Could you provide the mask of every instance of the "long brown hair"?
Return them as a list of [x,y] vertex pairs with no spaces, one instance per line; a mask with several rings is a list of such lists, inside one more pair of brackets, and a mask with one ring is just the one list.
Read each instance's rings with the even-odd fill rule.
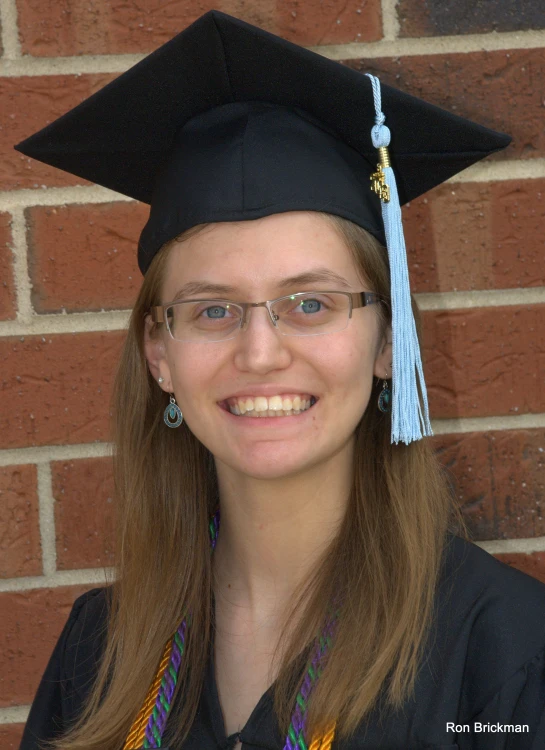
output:
[[[185,422],[176,431],[164,427],[163,414],[168,399],[149,372],[144,353],[144,319],[151,306],[160,303],[166,261],[172,243],[168,243],[156,256],[146,274],[132,314],[114,386],[113,415],[114,470],[117,510],[117,577],[110,590],[106,644],[98,676],[77,725],[53,747],[65,750],[120,750],[157,670],[163,648],[187,611],[193,614],[177,690],[183,685],[183,703],[177,717],[173,744],[184,741],[194,719],[201,691],[212,628],[212,572],[208,520],[219,500],[213,455],[192,435]],[[381,384],[377,383],[356,430],[352,489],[344,519],[335,538],[327,546],[308,580],[303,581],[293,598],[274,656],[281,653],[274,692],[274,705],[282,733],[286,736],[295,701],[307,665],[303,657],[326,619],[329,602],[340,593],[343,604],[327,664],[310,700],[307,716],[307,731],[309,739],[337,719],[336,737],[348,738],[376,704],[385,686],[385,708],[399,708],[411,695],[433,615],[434,597],[448,530],[468,538],[464,520],[428,439],[400,445],[390,444],[390,416],[378,411],[376,403]],[[389,300],[389,271],[386,250],[366,230],[343,218],[321,213],[345,242],[362,277],[372,290]],[[382,330],[390,323],[388,304],[380,306]],[[180,242],[205,228],[207,224],[194,227],[176,239]],[[421,322],[413,301],[419,336]]]

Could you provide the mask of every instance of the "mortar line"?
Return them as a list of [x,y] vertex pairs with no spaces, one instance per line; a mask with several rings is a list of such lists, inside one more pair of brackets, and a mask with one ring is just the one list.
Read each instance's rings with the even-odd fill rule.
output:
[[[0,212],[9,212],[19,208],[25,208],[37,206],[55,206],[71,204],[77,205],[128,202],[139,203],[131,198],[101,186],[87,186],[56,187],[7,191],[0,191]],[[528,180],[545,178],[545,158],[522,160],[486,161],[475,164],[444,182],[449,184]]]
[[56,539],[54,505],[55,501],[53,497],[51,463],[42,462],[37,465],[37,477],[39,508],[39,524],[42,554],[43,568],[43,573],[45,577],[52,576],[56,570]]
[[[125,202],[139,203],[131,198],[109,189],[98,185],[90,186],[53,187],[45,188],[28,188],[10,191],[0,191],[0,211],[10,211],[18,207],[26,208],[36,206],[57,206],[67,204],[95,204]],[[543,170],[545,176],[545,158]]]
[[381,0],[383,39],[385,41],[389,41],[398,40],[400,27],[397,11],[398,0]]
[[511,554],[515,553],[524,554],[528,554],[545,551],[545,536],[540,536],[542,537],[484,541],[474,542],[480,547],[491,554]]
[[[0,581],[0,593],[14,593],[26,591],[77,585],[100,586],[107,585],[113,581],[115,573],[114,568],[104,568],[102,569],[81,569],[66,571],[57,571],[52,575],[17,578]],[[480,541],[474,540],[475,544],[491,554],[529,554],[545,551],[545,536],[530,538],[519,538],[503,540],[492,540]]]
[[525,287],[527,288],[513,289],[456,291],[431,293],[423,293],[413,294],[421,311],[437,311],[456,310],[527,305],[545,304],[545,287]]
[[[112,458],[113,444],[108,442],[96,443],[60,445],[4,449],[0,449],[0,467],[34,464],[40,467],[58,461],[83,460],[90,458]],[[461,417],[449,419],[431,419],[434,435],[443,435],[479,432],[531,430],[538,429],[545,429],[545,413],[532,413],[482,417]]]
[[22,705],[18,706],[0,708],[0,725],[7,725],[17,723],[26,723],[30,709],[30,705]]
[[535,158],[537,159],[495,161],[485,160],[477,163],[448,179],[446,183],[450,184],[478,182],[491,182],[530,179],[539,179],[545,177],[545,158]]
[[31,295],[31,284],[29,275],[25,217],[23,207],[14,207],[11,213],[12,217],[11,226],[13,262],[13,273],[15,285],[16,309],[16,320],[11,322],[18,326],[27,324],[32,316]]
[[[131,310],[114,310],[109,311],[82,313],[69,313],[35,314],[25,320],[0,321],[0,337],[50,336],[77,333],[95,333],[122,332],[127,331]],[[414,297],[421,311],[436,311],[482,309],[493,307],[503,307],[535,305],[545,304],[545,287],[528,287],[511,289],[458,291],[425,293],[415,293]]]
[[70,313],[36,314],[23,324],[18,321],[0,321],[0,337],[6,337],[15,336],[20,337],[36,335],[52,335],[68,333],[114,332],[127,330],[130,313],[129,309],[109,311],[82,313]]
[[87,569],[81,569],[62,571],[57,571],[48,575],[16,578],[0,580],[0,592],[4,593],[28,591],[37,589],[52,588],[58,588],[64,586],[86,585],[91,586],[103,586],[112,582],[114,574],[113,568],[108,568]]
[[476,432],[513,431],[540,429],[545,429],[545,413],[534,413],[530,414],[513,414],[500,416],[476,417],[460,417],[448,419],[432,419],[432,426],[434,435],[440,435],[459,434]]
[[0,449],[0,466],[9,466],[23,464],[47,465],[51,462],[60,461],[67,461],[92,458],[111,458],[113,450],[112,443],[107,442],[66,445],[52,445],[5,449]]
[[[385,39],[377,42],[356,42],[334,45],[307,46],[308,49],[331,59],[341,60],[360,59],[372,59],[380,57],[404,57],[477,52],[526,50],[545,47],[545,30],[526,30],[511,32],[491,32],[480,34]],[[146,54],[131,54],[87,55],[79,55],[53,58],[26,56],[15,59],[0,60],[0,76],[9,77],[55,75],[77,75],[95,73],[122,73],[146,57]],[[14,0],[7,0],[13,4]],[[386,4],[392,0],[385,0]]]
[[[511,51],[543,48],[545,44],[545,30],[527,30],[511,32],[489,32],[481,34],[452,35],[425,37],[403,37],[387,38],[374,42],[352,42],[337,44],[308,46],[307,49],[334,60],[364,60],[385,57],[392,57],[396,58],[416,56],[425,56],[478,52]],[[396,12],[394,19],[388,10],[388,18],[396,28],[391,28],[391,33],[399,32],[399,23]],[[395,0],[383,0],[386,4],[395,6]]]
[[26,55],[16,59],[0,59],[0,77],[66,76],[72,76],[99,74],[121,74],[144,59],[147,54],[109,54],[99,55],[81,54],[83,55],[44,57]]
[[21,49],[18,31],[18,17],[16,4],[16,0],[3,0],[0,4],[0,22],[2,33],[1,37],[3,52],[3,59],[7,61],[12,60],[18,60],[21,56]]

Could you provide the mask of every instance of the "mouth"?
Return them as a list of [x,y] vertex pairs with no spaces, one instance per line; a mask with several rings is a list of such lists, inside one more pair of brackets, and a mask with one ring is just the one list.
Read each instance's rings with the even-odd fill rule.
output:
[[285,423],[292,420],[299,420],[305,416],[305,414],[313,409],[320,399],[318,397],[311,395],[308,402],[310,405],[304,408],[293,409],[293,405],[298,406],[299,404],[291,404],[292,408],[288,410],[279,409],[258,411],[251,409],[242,414],[238,407],[229,405],[228,400],[218,402],[218,406],[230,417],[244,423],[256,423],[265,425],[267,423]]

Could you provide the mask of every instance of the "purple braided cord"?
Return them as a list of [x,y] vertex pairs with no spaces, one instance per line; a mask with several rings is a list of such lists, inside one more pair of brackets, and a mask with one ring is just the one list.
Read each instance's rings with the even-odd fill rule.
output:
[[306,705],[311,694],[322,671],[327,654],[327,639],[332,639],[337,621],[335,612],[333,612],[330,617],[325,626],[320,639],[317,639],[314,650],[314,655],[311,663],[315,677],[313,680],[309,669],[305,675],[299,693],[304,702],[304,709],[298,700],[291,719],[291,725],[295,733],[295,741],[289,734],[286,738],[283,750],[299,750],[303,747],[306,747],[305,734],[307,719]]
[[[170,659],[164,673],[154,708],[149,718],[145,733],[148,748],[160,748],[161,740],[169,713],[176,684],[184,648],[187,625],[184,618],[173,639]],[[179,641],[181,645],[180,650]]]

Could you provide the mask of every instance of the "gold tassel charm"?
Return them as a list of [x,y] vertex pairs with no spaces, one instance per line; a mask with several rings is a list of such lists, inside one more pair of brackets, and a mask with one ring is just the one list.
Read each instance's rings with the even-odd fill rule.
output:
[[388,186],[385,181],[385,174],[384,169],[390,167],[389,153],[387,147],[378,147],[379,164],[377,166],[377,171],[371,174],[370,179],[372,183],[371,190],[379,196],[380,200],[386,203],[390,201],[390,191]]

